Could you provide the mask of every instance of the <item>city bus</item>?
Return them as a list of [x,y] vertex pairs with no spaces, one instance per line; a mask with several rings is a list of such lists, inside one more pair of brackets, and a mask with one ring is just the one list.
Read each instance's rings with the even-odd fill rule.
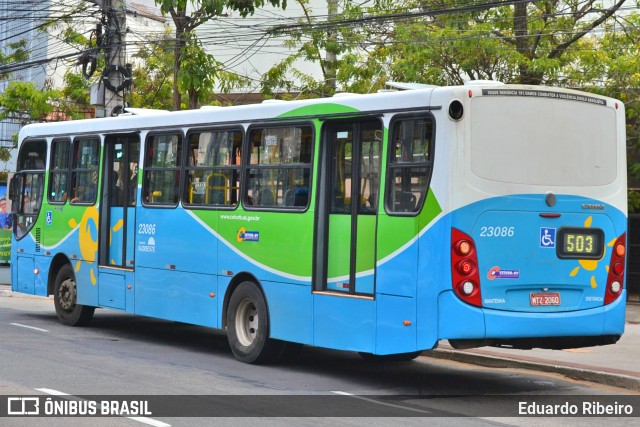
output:
[[340,94],[329,98],[285,101],[174,112],[149,111],[111,117],[25,126],[20,132],[17,171],[10,184],[13,218],[11,276],[13,292],[53,297],[57,319],[67,326],[87,325],[98,308],[225,330],[234,357],[245,363],[271,362],[303,345],[358,352],[364,357],[407,361],[447,340],[455,349],[488,346],[555,349],[614,344],[624,332],[627,210],[625,108],[621,101],[575,90],[480,81],[454,87],[396,84],[396,89],[370,94]]

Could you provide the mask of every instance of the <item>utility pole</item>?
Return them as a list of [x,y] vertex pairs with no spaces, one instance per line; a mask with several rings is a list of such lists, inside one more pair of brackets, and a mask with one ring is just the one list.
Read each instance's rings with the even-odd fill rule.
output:
[[[336,89],[336,79],[337,75],[336,64],[337,56],[336,58],[337,44],[337,30],[331,26],[331,21],[335,20],[338,15],[338,0],[327,0],[329,28],[327,32],[327,43],[325,59],[326,63],[325,67],[326,71],[325,76],[325,85],[334,93]],[[324,94],[324,96],[331,95],[332,94]]]
[[[103,20],[96,31],[97,49],[104,55],[105,65],[99,84],[95,85],[95,101],[91,103],[96,106],[96,117],[108,117],[118,115],[124,111],[125,103],[125,91],[131,86],[131,65],[126,63],[126,13],[124,0],[87,0],[102,8]],[[86,56],[81,63],[86,67],[91,58]],[[89,79],[93,71],[84,75]],[[92,101],[94,96],[94,88],[92,88]],[[95,70],[96,57],[93,57]],[[101,29],[105,27],[104,36]]]
[[106,66],[102,75],[102,81],[105,89],[104,93],[105,99],[105,116],[108,117],[122,113],[125,105],[124,91],[130,86],[131,80],[131,67],[125,64],[126,60],[125,50],[126,34],[126,17],[124,0],[104,0],[103,10],[107,18],[107,24],[105,50],[105,54]]

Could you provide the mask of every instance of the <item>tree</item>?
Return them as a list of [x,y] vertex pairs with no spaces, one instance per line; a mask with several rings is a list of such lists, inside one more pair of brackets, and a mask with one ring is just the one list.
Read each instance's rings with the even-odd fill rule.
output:
[[[159,40],[150,40],[134,54],[133,71],[132,106],[140,108],[148,108],[169,110],[173,109],[173,77],[174,63],[173,50],[170,46],[171,37],[168,32]],[[189,99],[189,108],[197,108],[198,101],[209,103],[213,102],[213,87],[216,82],[219,89],[224,92],[247,85],[247,80],[235,74],[222,69],[222,65],[211,55],[206,53],[199,39],[191,37],[183,53],[183,59],[178,79],[178,89],[183,94],[187,94]]]
[[[192,39],[194,30],[207,21],[223,14],[225,10],[237,11],[243,17],[253,14],[256,8],[264,6],[266,2],[274,6],[286,7],[286,0],[250,0],[154,0],[164,14],[169,14],[174,22],[175,30],[173,85],[174,90],[173,97],[173,109],[178,111],[181,107],[181,95],[179,89],[180,71],[183,59],[183,52],[187,45],[187,41]],[[198,93],[198,88],[184,88],[193,89],[192,93]],[[190,100],[191,105],[194,100]]]
[[[6,64],[10,64],[25,61],[29,55],[27,48],[25,39],[15,43],[9,43],[6,50],[2,49],[0,51],[0,81],[4,80],[10,75],[11,70],[5,68]],[[3,98],[6,98],[6,88],[4,93],[0,93],[0,121],[5,120],[12,112],[4,103]],[[11,157],[10,149],[4,147],[0,147],[0,160],[7,162]]]
[[[319,51],[326,48],[328,37],[319,28],[331,28],[339,32],[337,39],[342,49],[335,63],[338,67],[337,78],[341,90],[377,90],[385,80],[409,81],[436,84],[460,84],[467,80],[490,79],[523,84],[557,84],[575,67],[580,41],[614,17],[626,0],[615,0],[607,8],[593,0],[573,0],[569,1],[545,0],[536,2],[510,1],[504,6],[494,7],[484,6],[480,3],[461,3],[456,0],[374,0],[370,6],[350,0],[345,0],[339,19],[329,22],[309,22],[288,28],[280,28],[279,32],[291,34],[286,46],[302,52],[293,52],[292,57],[312,60],[322,65],[321,55],[313,52],[313,48]],[[263,93],[269,93],[273,86],[292,79],[302,83],[303,87],[313,87],[309,82],[310,76],[301,76],[293,66],[295,60],[287,58],[281,63],[276,65],[263,80]]]
[[132,107],[171,110],[173,106],[173,49],[170,45],[170,35],[167,31],[160,40],[152,40],[142,46],[133,56],[133,85],[131,90],[132,98]]

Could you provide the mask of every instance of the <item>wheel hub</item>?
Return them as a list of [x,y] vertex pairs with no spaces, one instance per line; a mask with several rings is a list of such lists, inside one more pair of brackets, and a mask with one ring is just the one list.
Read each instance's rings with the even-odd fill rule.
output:
[[259,316],[256,307],[252,301],[248,299],[244,299],[240,304],[238,308],[235,321],[235,325],[239,342],[244,346],[250,346],[255,341],[259,324]]
[[75,281],[68,279],[61,283],[58,296],[61,308],[66,311],[72,311],[75,306],[76,300],[76,288]]

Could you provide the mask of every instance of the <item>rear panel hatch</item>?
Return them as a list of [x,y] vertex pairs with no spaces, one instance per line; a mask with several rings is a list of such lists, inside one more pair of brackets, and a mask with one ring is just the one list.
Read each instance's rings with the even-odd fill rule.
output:
[[617,237],[612,220],[605,213],[571,213],[553,214],[524,211],[520,212],[491,210],[481,213],[472,233],[477,249],[482,305],[488,308],[503,310],[541,312],[552,312],[591,308],[603,305],[612,246]]

